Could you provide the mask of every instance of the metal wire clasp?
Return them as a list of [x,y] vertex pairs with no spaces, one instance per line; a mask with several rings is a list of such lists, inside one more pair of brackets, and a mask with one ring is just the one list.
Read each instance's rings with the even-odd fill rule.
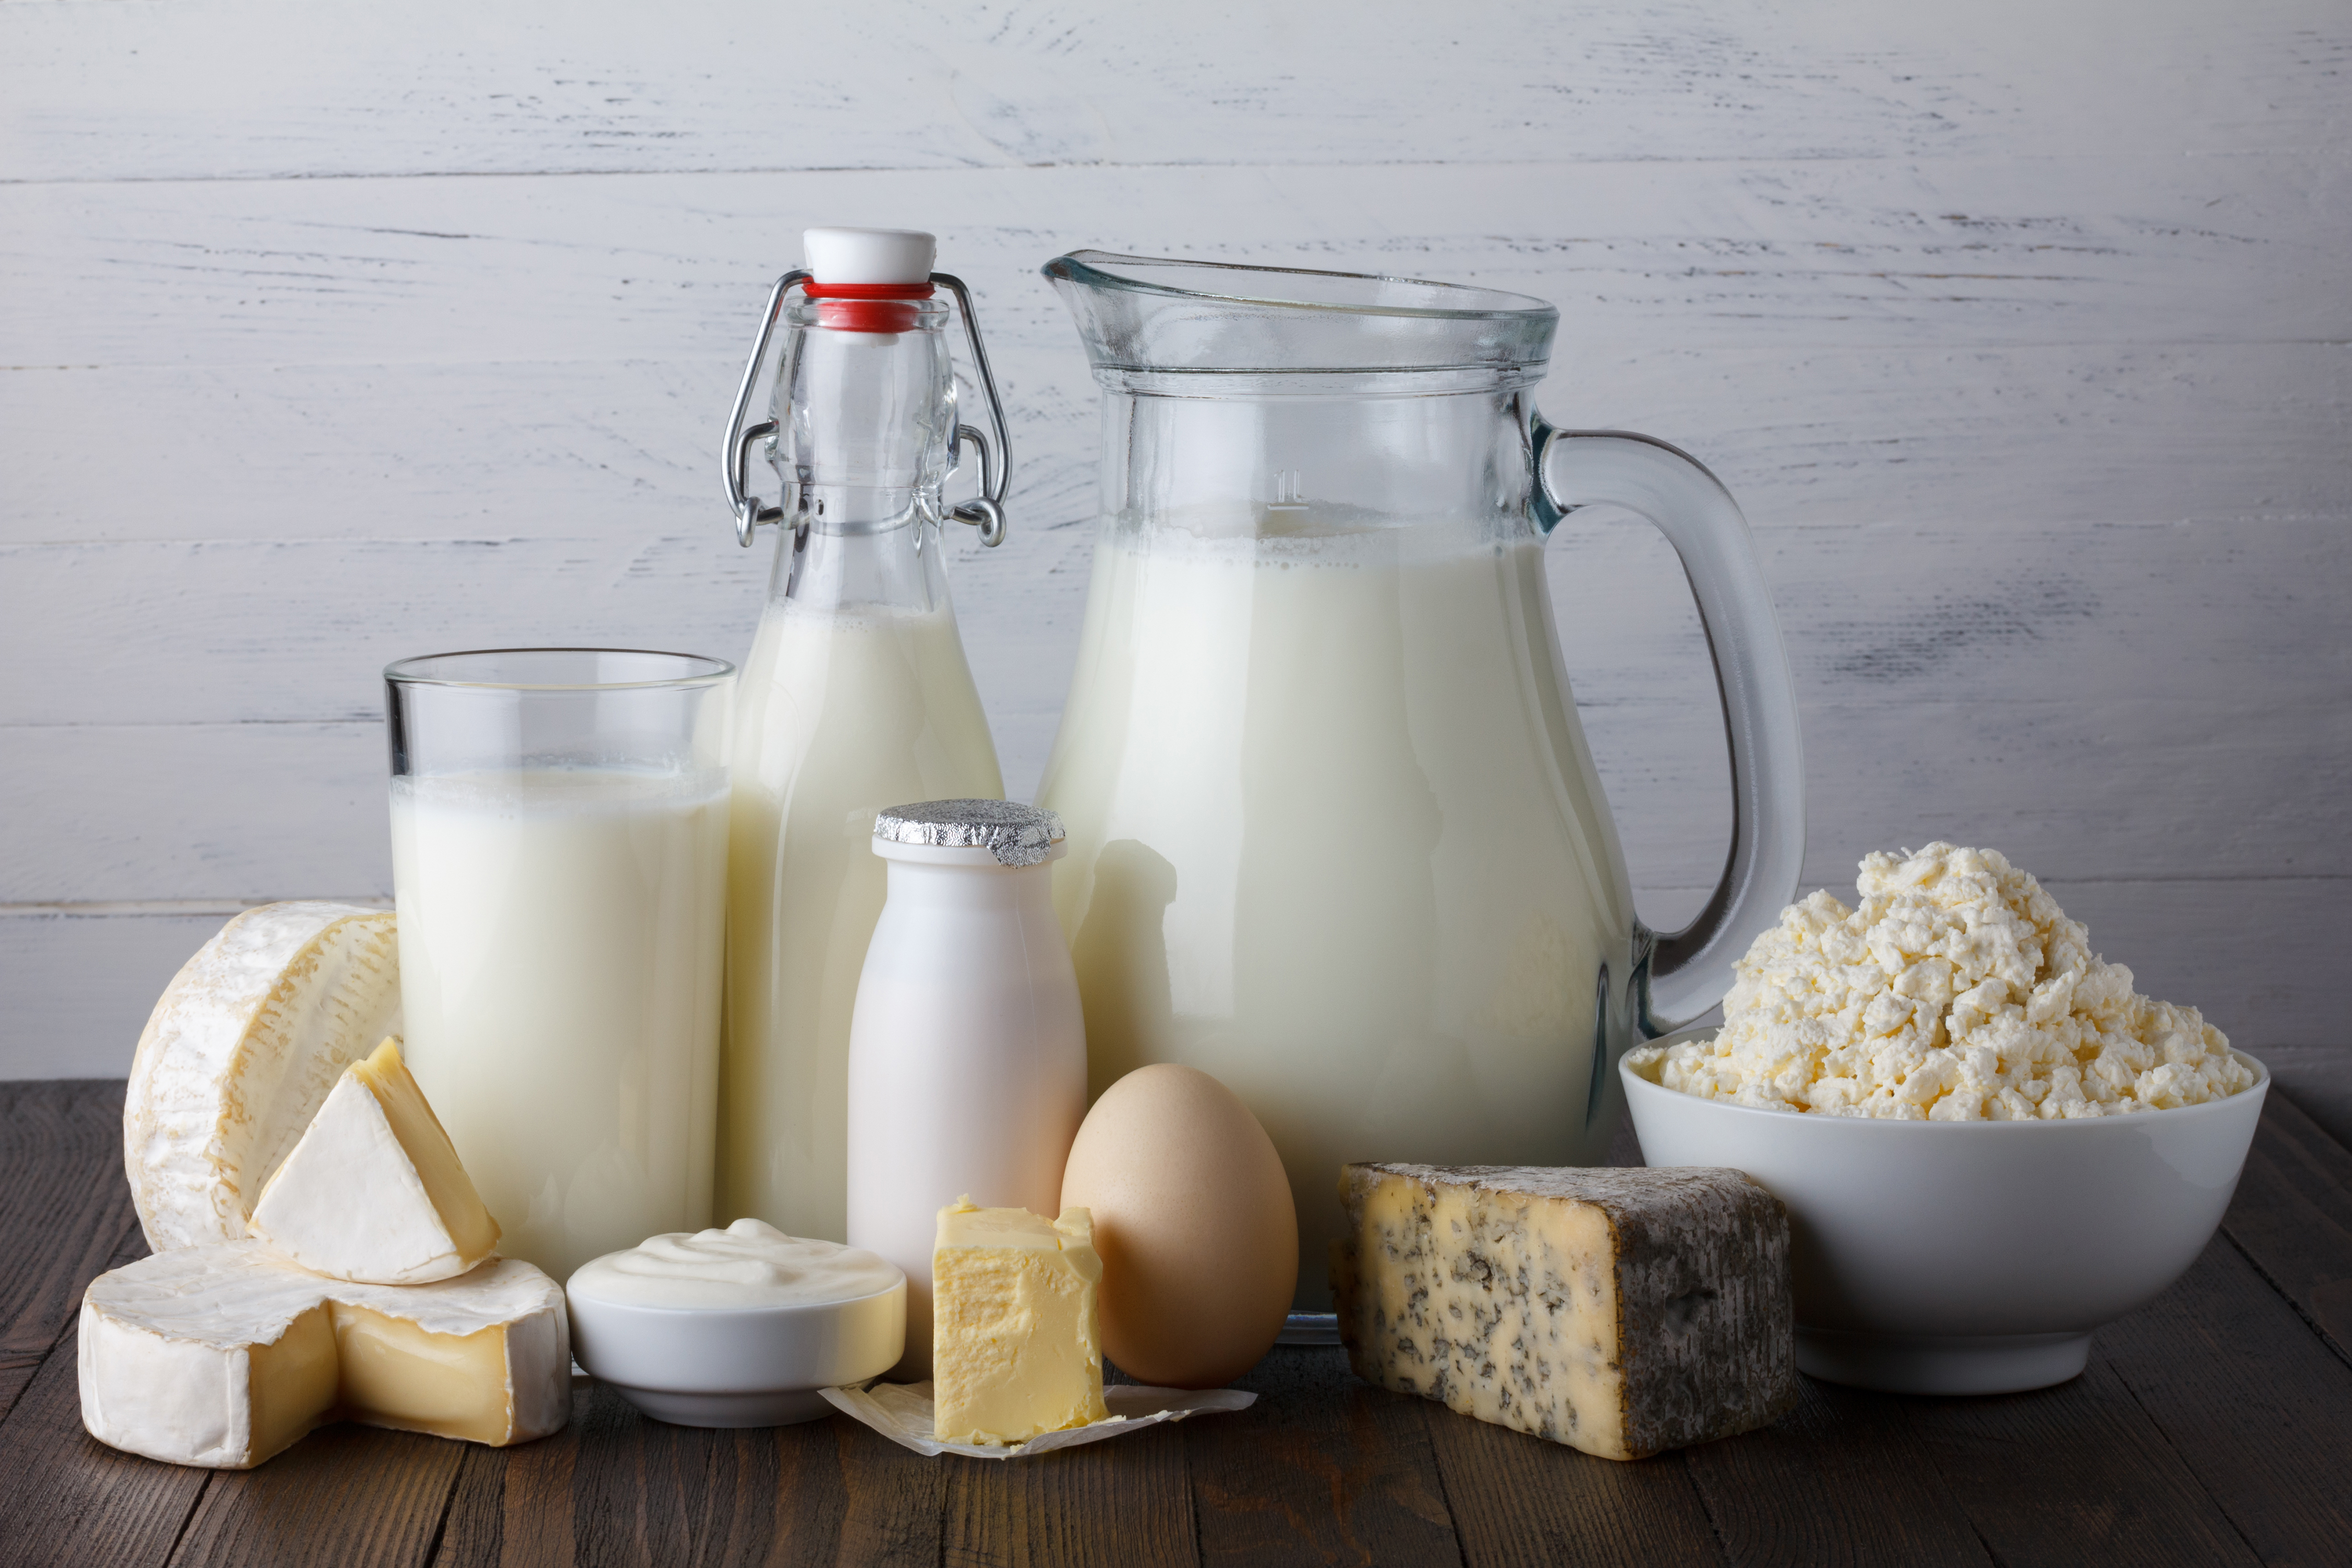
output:
[[[746,425],[759,378],[785,299],[792,289],[811,279],[806,269],[793,269],[781,277],[772,289],[736,396],[721,453],[722,477],[740,545],[749,548],[758,525],[778,522],[784,515],[781,505],[762,501],[751,490],[750,469],[751,448],[778,431],[774,419]],[[955,276],[934,272],[929,282],[948,289],[959,304],[975,371],[987,403],[992,440],[971,425],[958,423],[953,437],[958,454],[967,442],[978,450],[981,461],[981,495],[950,510],[952,518],[979,527],[983,544],[992,547],[1002,543],[1007,529],[1003,505],[1009,487],[1009,438],[1003,411],[967,286]]]

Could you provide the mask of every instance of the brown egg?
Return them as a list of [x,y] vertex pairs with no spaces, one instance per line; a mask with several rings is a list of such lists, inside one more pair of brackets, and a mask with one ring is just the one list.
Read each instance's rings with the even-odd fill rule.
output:
[[1104,1350],[1119,1369],[1147,1384],[1196,1388],[1221,1385],[1245,1372],[1274,1344],[1292,1300],[1297,1271],[1297,1222],[1286,1171],[1268,1136],[1241,1100],[1210,1075],[1188,1067],[1162,1063],[1137,1069],[1114,1083],[1097,1101],[1081,1125],[1066,1167],[1061,1204],[1092,1210],[1095,1244],[1102,1258],[1101,1314]]

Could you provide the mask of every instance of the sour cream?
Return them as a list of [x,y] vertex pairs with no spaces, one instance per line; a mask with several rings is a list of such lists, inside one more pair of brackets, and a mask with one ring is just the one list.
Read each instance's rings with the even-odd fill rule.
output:
[[621,1305],[677,1309],[734,1310],[850,1301],[889,1291],[904,1279],[900,1269],[872,1252],[824,1240],[793,1237],[756,1218],[744,1217],[725,1228],[655,1235],[635,1247],[604,1255],[583,1266],[568,1281],[571,1292]]
[[907,1279],[899,1268],[870,1251],[789,1235],[748,1216],[723,1229],[657,1234],[633,1248],[599,1257],[574,1271],[566,1285],[573,1352],[582,1366],[641,1410],[665,1422],[715,1427],[767,1426],[816,1418],[831,1412],[822,1390],[868,1381],[898,1362],[906,1338]]

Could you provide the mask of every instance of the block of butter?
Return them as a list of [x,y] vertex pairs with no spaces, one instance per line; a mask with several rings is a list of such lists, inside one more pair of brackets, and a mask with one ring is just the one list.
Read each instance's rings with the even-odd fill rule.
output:
[[493,1253],[500,1233],[416,1083],[403,1063],[398,1040],[387,1037],[371,1055],[348,1068],[295,1146],[263,1188],[247,1229],[296,1263],[338,1279],[384,1284],[423,1284],[463,1275]]
[[1783,1205],[1740,1171],[1711,1168],[1556,1169],[1373,1163],[1345,1166],[1339,1188],[1349,1221],[1332,1258],[1339,1326],[1355,1372],[1369,1382],[1608,1458],[1628,1459],[1754,1429],[1792,1408],[1796,1396],[1789,1223]]
[[255,1467],[326,1421],[343,1419],[502,1446],[541,1436],[563,1426],[571,1406],[568,1316],[561,1286],[523,1261],[490,1262],[456,1279],[404,1288],[330,1280],[281,1260],[255,1240],[166,1250],[99,1277],[87,1289],[79,1317],[78,1369],[84,1426],[102,1443],[167,1462],[229,1469]]
[[966,1199],[940,1211],[933,1264],[933,1389],[935,1436],[941,1442],[1008,1444],[1108,1418],[1104,1398],[1098,1302],[1101,1264],[1092,1244],[1090,1214],[1086,1208],[1068,1208],[1052,1222],[1022,1208],[982,1208]]

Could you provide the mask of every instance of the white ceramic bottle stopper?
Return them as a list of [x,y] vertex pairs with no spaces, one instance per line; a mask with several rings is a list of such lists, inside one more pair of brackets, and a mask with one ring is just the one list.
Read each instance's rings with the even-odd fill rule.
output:
[[803,231],[803,262],[816,283],[827,286],[920,285],[929,283],[936,260],[936,237],[921,231],[843,226],[814,226]]

